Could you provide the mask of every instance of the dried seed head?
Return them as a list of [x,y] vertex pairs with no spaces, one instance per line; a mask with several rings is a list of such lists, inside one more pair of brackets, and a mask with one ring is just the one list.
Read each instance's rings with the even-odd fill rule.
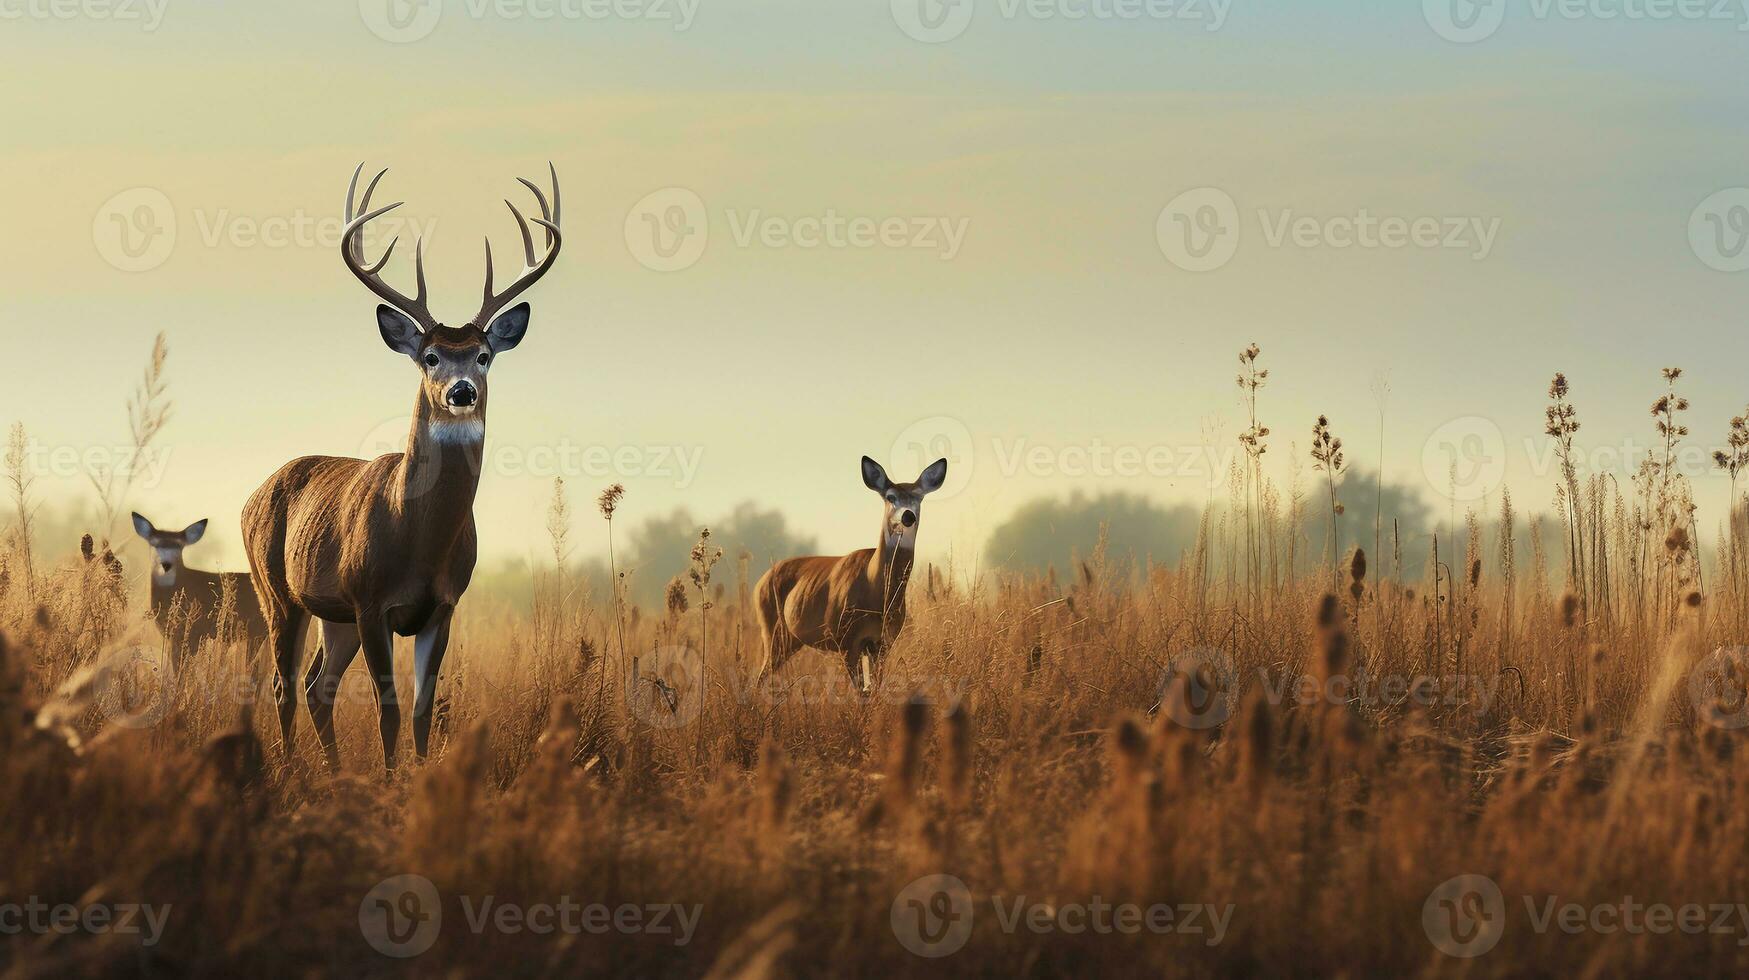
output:
[[615,483],[603,490],[598,499],[598,504],[603,517],[611,522],[619,502],[626,491],[622,484]]

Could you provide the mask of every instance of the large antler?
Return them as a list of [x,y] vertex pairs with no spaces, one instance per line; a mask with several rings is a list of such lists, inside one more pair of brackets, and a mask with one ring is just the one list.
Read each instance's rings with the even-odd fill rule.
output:
[[349,270],[375,294],[410,317],[425,331],[437,324],[427,305],[427,290],[423,267],[423,245],[421,236],[416,245],[417,295],[411,299],[386,284],[378,274],[388,261],[398,238],[392,239],[381,258],[374,264],[367,267],[363,253],[362,230],[366,223],[400,206],[403,202],[398,202],[373,210],[369,210],[371,196],[387,169],[380,171],[368,184],[355,211],[353,198],[364,163],[360,163],[349,184],[345,208],[345,223],[341,245],[342,256]]
[[[485,239],[486,269],[483,306],[473,322],[479,329],[487,329],[494,315],[504,308],[509,302],[543,276],[552,266],[559,252],[562,238],[559,226],[560,216],[560,191],[555,169],[549,161],[552,184],[551,204],[537,185],[523,177],[516,178],[533,193],[541,209],[542,217],[526,218],[507,198],[505,202],[518,222],[525,254],[525,272],[501,294],[493,293],[493,266],[490,238]],[[530,219],[547,231],[548,250],[544,258],[537,260],[529,223]]]

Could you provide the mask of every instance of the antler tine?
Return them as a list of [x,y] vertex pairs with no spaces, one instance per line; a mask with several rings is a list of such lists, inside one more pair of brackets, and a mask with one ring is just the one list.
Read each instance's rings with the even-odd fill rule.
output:
[[398,236],[390,241],[383,254],[375,263],[366,265],[361,232],[367,223],[401,206],[403,202],[397,202],[372,210],[369,205],[373,193],[387,169],[380,171],[367,185],[361,198],[357,198],[356,211],[354,205],[358,179],[363,169],[362,162],[355,171],[348,189],[345,208],[346,224],[342,232],[341,249],[342,257],[349,270],[372,292],[413,319],[423,329],[429,329],[436,323],[427,306],[427,292],[423,266],[423,246],[422,235],[416,246],[417,296],[411,298],[386,284],[379,275],[389,260],[398,241]]
[[[555,168],[548,162],[553,179],[553,196],[550,202],[538,186],[523,178],[516,178],[533,192],[541,209],[542,217],[525,217],[513,203],[505,201],[517,221],[522,238],[527,268],[502,294],[494,293],[494,275],[490,238],[486,240],[486,271],[483,306],[473,322],[483,329],[487,327],[491,318],[514,298],[543,276],[554,264],[562,243],[562,235],[559,226],[559,188]],[[546,229],[549,248],[545,257],[537,260],[534,250],[530,222]]]
[[[549,209],[548,201],[540,188],[530,180],[518,176],[517,180],[529,189],[534,195],[541,206],[542,216],[555,224],[560,223],[560,192],[556,169],[549,160],[549,169],[553,182],[551,206]],[[529,265],[534,264],[531,258]]]
[[534,250],[531,233],[527,222],[517,208],[507,200],[505,202],[518,222],[525,251],[525,267],[533,267],[537,262]]
[[414,301],[423,307],[427,300],[427,289],[425,275],[423,267],[423,235],[416,240],[416,284],[417,294]]
[[485,268],[484,301],[483,311],[490,309],[493,302],[493,282],[494,274],[492,252],[489,235],[484,238],[486,270]]

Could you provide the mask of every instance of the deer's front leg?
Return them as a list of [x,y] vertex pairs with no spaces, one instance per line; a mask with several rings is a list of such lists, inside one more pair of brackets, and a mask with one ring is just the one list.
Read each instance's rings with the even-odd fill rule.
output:
[[851,682],[857,694],[866,699],[871,693],[875,666],[878,662],[879,644],[877,640],[869,639],[848,646],[845,651],[846,667]]
[[374,685],[379,707],[379,717],[385,768],[392,771],[395,765],[400,721],[400,713],[393,669],[393,638],[385,616],[380,610],[360,611],[357,617],[357,626],[362,647]]
[[437,682],[441,665],[447,649],[453,606],[444,605],[434,612],[432,617],[417,635],[415,643],[415,704],[413,718],[413,727],[416,757],[420,760],[426,758]]

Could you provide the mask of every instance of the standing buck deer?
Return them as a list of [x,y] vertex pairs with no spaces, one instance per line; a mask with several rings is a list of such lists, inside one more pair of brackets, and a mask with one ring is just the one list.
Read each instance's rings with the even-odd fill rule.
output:
[[778,562],[757,582],[754,602],[768,653],[759,677],[762,683],[803,645],[842,655],[851,681],[864,695],[869,691],[873,672],[902,629],[905,618],[905,593],[913,562],[923,496],[940,489],[947,476],[947,460],[942,458],[925,469],[914,484],[893,484],[879,464],[864,455],[861,462],[863,482],[884,499],[879,545],[840,557],[799,557]]
[[249,573],[209,572],[186,567],[182,551],[202,539],[208,522],[204,518],[179,531],[160,530],[139,513],[131,514],[135,531],[152,549],[150,604],[152,615],[178,659],[196,650],[202,641],[241,634],[252,651],[266,636],[266,630]]
[[[296,703],[292,687],[311,618],[321,620],[321,652],[304,685],[309,709],[330,768],[338,765],[333,726],[334,701],[341,677],[361,646],[377,693],[385,767],[395,766],[401,714],[393,674],[393,635],[415,636],[413,745],[420,760],[427,754],[435,687],[448,642],[452,613],[469,583],[477,553],[472,508],[482,465],[489,368],[498,356],[518,345],[528,326],[529,305],[505,306],[549,271],[560,250],[560,198],[556,172],[549,163],[553,183],[551,203],[535,183],[518,178],[536,197],[542,216],[527,218],[506,200],[520,227],[526,270],[501,293],[494,293],[491,244],[486,242],[485,298],[478,315],[460,328],[438,323],[428,310],[421,240],[416,251],[416,296],[409,298],[386,284],[378,274],[393,253],[394,240],[375,264],[366,265],[362,241],[363,227],[400,203],[370,210],[370,198],[385,170],[370,181],[355,211],[353,204],[362,165],[354,174],[347,195],[341,253],[347,268],[385,303],[376,309],[376,323],[387,347],[410,358],[421,374],[406,451],[369,460],[305,456],[283,466],[251,496],[243,512],[244,532],[276,661],[276,697],[285,754],[291,755]],[[545,229],[547,253],[538,260],[529,221]]]

